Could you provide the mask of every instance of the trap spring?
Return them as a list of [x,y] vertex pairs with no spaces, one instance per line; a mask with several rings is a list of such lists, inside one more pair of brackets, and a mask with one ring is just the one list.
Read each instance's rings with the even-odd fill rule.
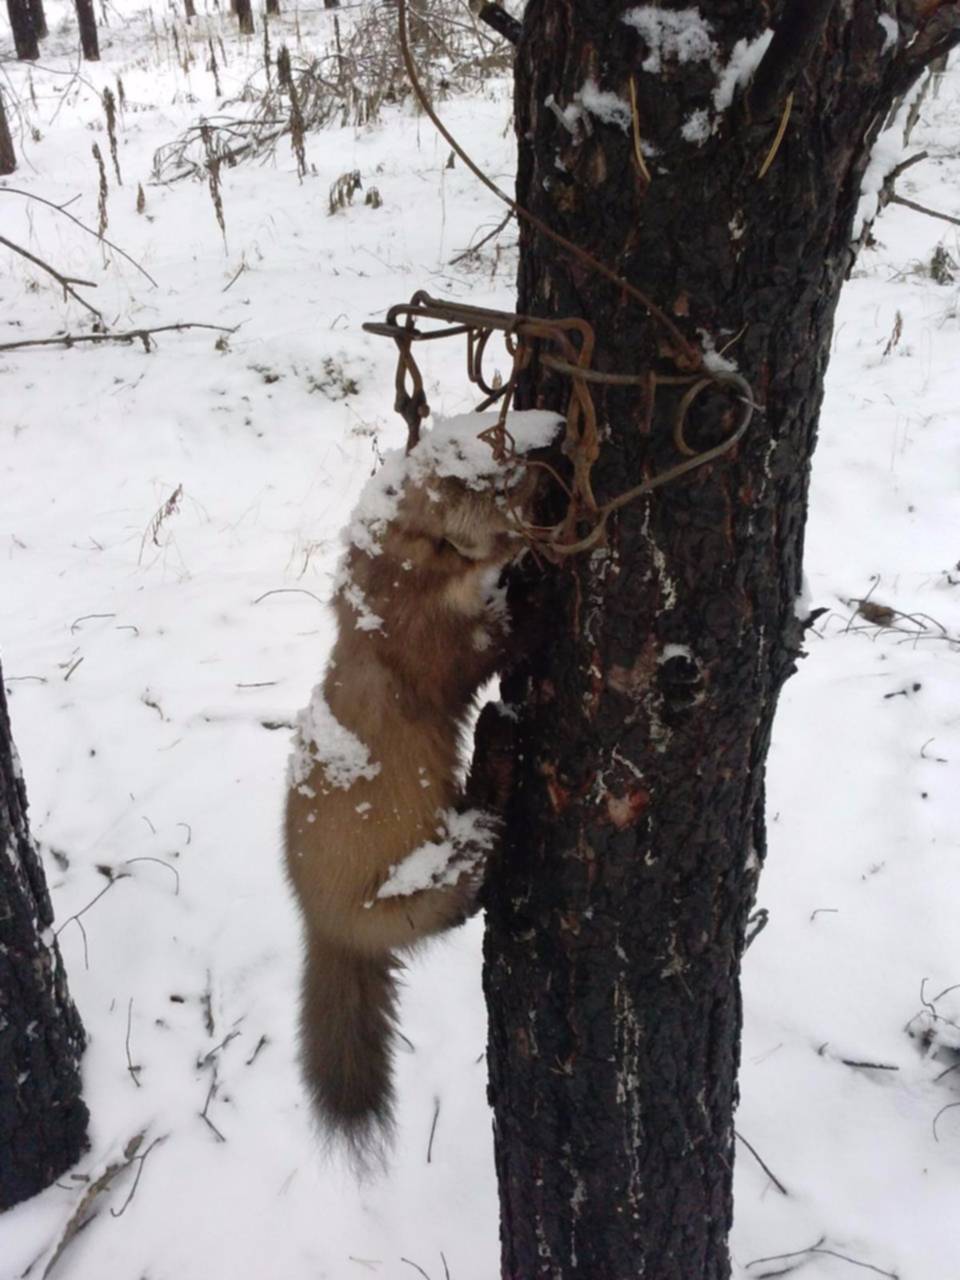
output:
[[[395,408],[408,427],[407,452],[419,442],[421,423],[430,413],[420,371],[412,352],[413,343],[447,337],[466,336],[467,377],[483,395],[478,411],[499,402],[498,422],[479,435],[490,446],[498,462],[515,458],[506,420],[518,377],[536,355],[542,366],[569,379],[571,386],[563,451],[573,466],[572,486],[566,485],[552,468],[538,462],[565,488],[570,502],[563,522],[547,530],[524,527],[528,537],[553,556],[565,556],[589,549],[602,539],[609,514],[631,501],[729,452],[744,435],[755,409],[751,385],[735,370],[702,370],[693,374],[664,375],[650,370],[640,374],[618,374],[594,370],[591,366],[596,341],[592,326],[582,318],[543,319],[437,299],[419,290],[409,302],[391,306],[383,323],[369,322],[362,326],[369,333],[393,338],[398,350]],[[685,386],[674,416],[673,441],[684,460],[600,505],[595,501],[590,472],[600,450],[596,414],[590,384],[645,387],[649,419],[657,385]],[[739,419],[730,434],[719,444],[699,452],[690,447],[685,436],[687,416],[694,401],[709,387],[728,393],[741,406]],[[487,345],[494,332],[502,333],[512,367],[506,382],[487,382],[483,366]],[[587,536],[577,538],[573,531],[585,519],[593,526]],[[418,329],[418,322],[438,322],[441,327]]]

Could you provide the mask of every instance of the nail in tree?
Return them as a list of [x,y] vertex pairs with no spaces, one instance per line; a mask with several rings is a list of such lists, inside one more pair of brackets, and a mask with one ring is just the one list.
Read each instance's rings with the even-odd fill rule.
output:
[[[943,1],[810,0],[633,7],[621,0],[529,0],[517,48],[515,99],[519,202],[657,301],[689,344],[731,360],[751,385],[759,410],[735,451],[624,507],[611,518],[601,546],[541,575],[528,608],[550,620],[546,637],[506,680],[504,696],[519,709],[520,750],[502,857],[489,890],[485,976],[504,1279],[726,1280],[741,1012],[738,980],[745,928],[765,850],[764,769],[777,697],[801,650],[803,625],[797,614],[809,477],[837,297],[852,261],[851,228],[872,144],[892,102],[930,62],[960,41],[960,5]],[[518,312],[547,317],[582,316],[595,327],[598,369],[668,378],[683,373],[676,337],[636,301],[521,220]],[[599,504],[678,460],[673,423],[686,389],[647,380],[646,386],[592,385],[602,443],[591,477]],[[703,450],[730,432],[731,398],[707,390],[690,406],[685,433],[688,446]],[[523,382],[518,404],[565,409],[570,383],[534,364]]]
[[80,1062],[85,1042],[83,1028],[69,994],[58,945],[52,932],[53,912],[38,851],[29,831],[25,788],[11,734],[8,712],[0,671],[0,913],[0,1152],[0,1212],[41,1191],[75,1163],[86,1149],[88,1112],[80,1094]]

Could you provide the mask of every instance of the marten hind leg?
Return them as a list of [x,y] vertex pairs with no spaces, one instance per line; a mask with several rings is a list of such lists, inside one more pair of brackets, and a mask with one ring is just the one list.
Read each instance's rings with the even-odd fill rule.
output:
[[411,893],[382,898],[374,898],[362,906],[353,918],[350,934],[351,945],[359,951],[373,954],[411,947],[423,939],[461,924],[475,911],[479,883],[477,878],[464,876],[459,884],[419,890]]

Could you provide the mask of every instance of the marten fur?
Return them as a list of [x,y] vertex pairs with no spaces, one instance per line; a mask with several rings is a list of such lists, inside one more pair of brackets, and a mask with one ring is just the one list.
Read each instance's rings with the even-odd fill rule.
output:
[[[497,670],[503,654],[507,620],[497,583],[503,569],[523,546],[504,510],[503,493],[423,471],[385,491],[396,505],[379,524],[374,548],[362,549],[367,533],[349,543],[334,601],[338,633],[325,677],[302,721],[292,767],[286,814],[286,862],[306,927],[306,963],[302,1001],[302,1064],[321,1125],[328,1136],[343,1139],[361,1166],[382,1153],[392,1125],[391,1055],[396,1003],[394,974],[402,955],[426,938],[462,922],[475,906],[491,824],[478,823],[479,843],[457,847],[444,875],[425,888],[377,898],[390,872],[413,851],[446,835],[444,813],[463,809],[460,738],[477,689]],[[343,729],[348,730],[346,756],[335,744]]]

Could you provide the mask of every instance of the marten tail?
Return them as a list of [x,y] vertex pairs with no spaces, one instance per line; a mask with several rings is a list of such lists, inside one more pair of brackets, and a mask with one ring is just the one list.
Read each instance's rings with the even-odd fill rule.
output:
[[309,932],[302,999],[301,1022],[302,1067],[323,1131],[334,1142],[342,1142],[354,1164],[360,1172],[382,1163],[393,1126],[392,1046],[396,1001],[394,971],[400,964],[391,954],[367,955],[340,947],[329,940]]

